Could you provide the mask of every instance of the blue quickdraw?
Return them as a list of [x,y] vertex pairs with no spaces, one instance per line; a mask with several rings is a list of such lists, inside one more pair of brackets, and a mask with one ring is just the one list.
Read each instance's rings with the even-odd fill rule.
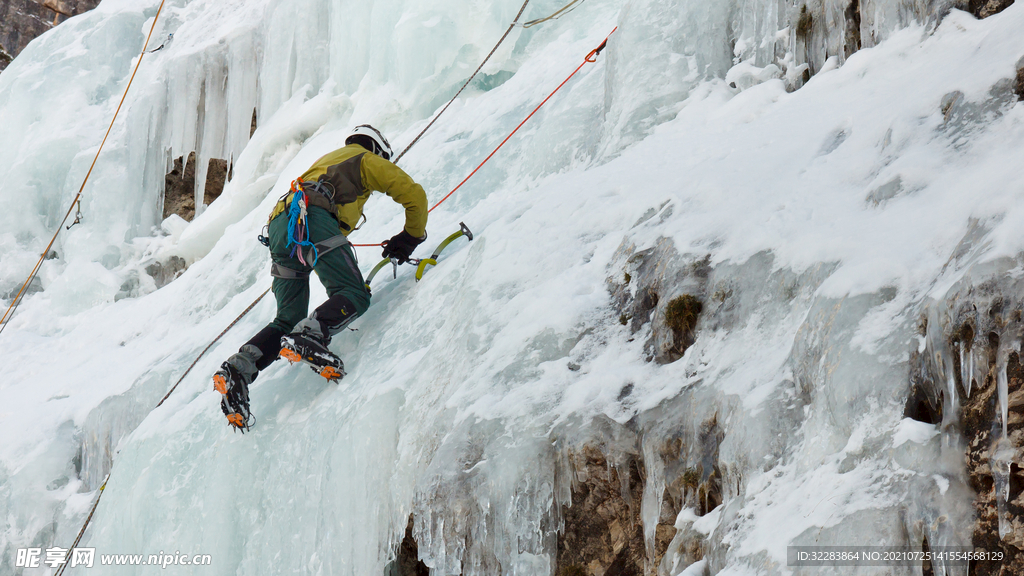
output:
[[[292,247],[290,257],[297,257],[302,264],[315,267],[318,257],[318,252],[316,247],[309,239],[307,205],[305,193],[301,188],[293,184],[293,197],[289,209],[289,219],[287,231],[288,238],[286,247]],[[301,246],[311,246],[313,254],[313,260],[312,264],[305,262]]]

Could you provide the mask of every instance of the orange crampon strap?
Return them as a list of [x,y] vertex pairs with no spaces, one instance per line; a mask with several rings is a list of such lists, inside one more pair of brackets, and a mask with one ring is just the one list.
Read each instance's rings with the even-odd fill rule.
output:
[[246,422],[242,415],[237,413],[227,414],[226,416],[230,425],[235,429],[242,431],[243,433],[250,428],[250,424]]
[[[337,381],[343,378],[345,373],[332,366],[326,366],[318,370],[310,363],[310,367],[322,377],[330,381]],[[282,348],[278,355],[294,364],[295,363],[303,362],[304,358],[296,351],[286,348]],[[312,361],[312,358],[307,359]]]
[[339,371],[335,368],[331,366],[326,366],[319,372],[320,376],[321,376],[330,381],[340,380],[344,375],[343,373]]

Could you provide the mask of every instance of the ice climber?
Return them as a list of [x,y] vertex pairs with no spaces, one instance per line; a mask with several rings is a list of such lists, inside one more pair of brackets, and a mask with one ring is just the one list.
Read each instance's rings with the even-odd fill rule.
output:
[[[221,407],[231,426],[244,430],[250,426],[248,387],[260,372],[281,356],[293,362],[303,361],[328,380],[339,380],[345,373],[342,361],[327,348],[332,337],[365,312],[370,303],[370,293],[357,266],[355,255],[346,235],[358,226],[364,204],[373,191],[384,192],[405,207],[405,225],[403,230],[384,243],[383,256],[405,263],[415,248],[426,239],[427,203],[424,189],[390,160],[393,151],[384,136],[372,126],[362,125],[355,128],[343,147],[321,157],[299,178],[293,182],[291,191],[277,203],[270,216],[268,236],[272,260],[273,291],[278,306],[275,319],[226,360],[213,377],[215,389],[222,394]],[[315,271],[328,293],[329,298],[308,316],[310,271]]]

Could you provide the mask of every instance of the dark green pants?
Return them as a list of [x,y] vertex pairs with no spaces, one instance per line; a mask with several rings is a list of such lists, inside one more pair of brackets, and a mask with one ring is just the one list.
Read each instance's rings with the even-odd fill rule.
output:
[[[274,277],[272,287],[277,303],[276,317],[268,326],[248,342],[261,350],[263,357],[256,363],[260,371],[277,358],[280,347],[280,337],[289,332],[302,320],[307,317],[309,304],[309,272],[315,272],[326,289],[329,299],[314,311],[313,318],[319,321],[324,335],[328,338],[366,311],[370,303],[370,296],[357,265],[353,248],[347,244],[321,255],[313,266],[312,251],[304,246],[305,264],[290,255],[293,247],[287,247],[288,212],[284,212],[272,221],[269,229],[271,256],[274,263],[301,276],[297,278]],[[317,207],[309,207],[308,212],[309,240],[315,244],[341,234],[337,221],[326,211]]]
[[[270,223],[271,256],[275,263],[291,270],[308,274],[312,270],[316,273],[331,298],[337,295],[344,296],[355,308],[357,316],[363,314],[370,305],[370,296],[357,265],[352,245],[345,245],[318,258],[314,266],[305,265],[296,257],[290,257],[291,248],[287,247],[287,235],[288,215],[286,211]],[[309,279],[291,279],[273,278],[273,289],[277,302],[277,316],[270,325],[287,333],[308,314],[309,296]],[[313,244],[341,234],[336,220],[326,211],[317,207],[310,207],[308,211],[309,239]],[[305,248],[304,254],[311,254],[310,248]],[[311,265],[312,259],[307,257],[306,263]]]

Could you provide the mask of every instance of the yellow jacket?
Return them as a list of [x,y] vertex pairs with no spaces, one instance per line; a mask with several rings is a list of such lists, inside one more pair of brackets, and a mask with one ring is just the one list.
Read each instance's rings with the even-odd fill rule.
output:
[[[424,189],[399,167],[356,144],[351,144],[327,154],[316,161],[301,177],[302,181],[311,183],[320,182],[328,192],[332,192],[336,215],[342,233],[347,236],[358,224],[365,203],[373,191],[383,192],[405,207],[405,231],[414,237],[421,238],[425,235],[428,212],[427,198]],[[291,199],[290,193],[285,200],[278,203],[271,215],[271,220],[285,210]]]

